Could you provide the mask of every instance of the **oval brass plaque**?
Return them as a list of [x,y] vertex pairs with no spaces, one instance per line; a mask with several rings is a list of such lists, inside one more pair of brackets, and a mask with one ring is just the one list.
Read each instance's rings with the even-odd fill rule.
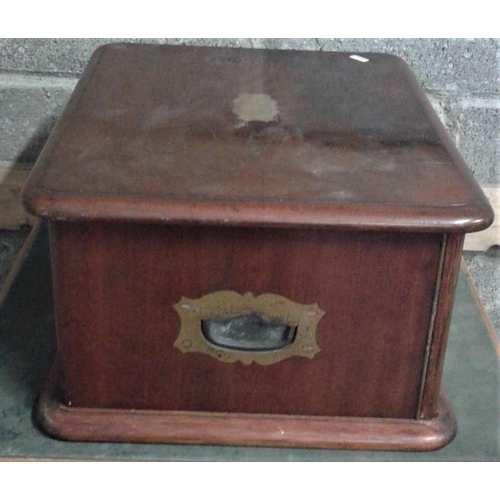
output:
[[236,292],[224,290],[212,293],[197,299],[182,298],[174,307],[179,316],[181,324],[180,331],[174,346],[184,353],[193,352],[204,353],[224,362],[234,362],[239,361],[247,365],[253,362],[263,365],[271,364],[293,356],[300,356],[312,359],[320,350],[316,342],[316,328],[324,313],[317,304],[302,305],[275,294],[266,294],[255,296],[249,292],[242,295]]

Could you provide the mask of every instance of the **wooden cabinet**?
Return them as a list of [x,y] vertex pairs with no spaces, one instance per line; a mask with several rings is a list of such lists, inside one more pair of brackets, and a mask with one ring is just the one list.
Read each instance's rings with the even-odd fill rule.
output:
[[444,446],[455,434],[454,418],[439,386],[464,234],[487,227],[492,221],[491,209],[404,62],[394,56],[364,53],[365,63],[347,54],[111,44],[96,51],[40,158],[22,196],[30,212],[49,219],[59,350],[51,382],[38,407],[42,422],[49,432],[64,439],[422,450]]

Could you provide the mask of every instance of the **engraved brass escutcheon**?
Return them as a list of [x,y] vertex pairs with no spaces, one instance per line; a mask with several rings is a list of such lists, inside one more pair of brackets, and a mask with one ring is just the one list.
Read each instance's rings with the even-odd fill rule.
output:
[[293,356],[306,357],[312,359],[320,350],[316,342],[316,328],[324,313],[317,304],[302,305],[276,294],[266,294],[255,296],[249,292],[242,294],[232,291],[225,290],[212,293],[197,299],[182,298],[174,307],[180,318],[181,327],[174,346],[184,353],[195,352],[207,354],[221,361],[229,363],[239,361],[246,365],[253,363],[268,365]]

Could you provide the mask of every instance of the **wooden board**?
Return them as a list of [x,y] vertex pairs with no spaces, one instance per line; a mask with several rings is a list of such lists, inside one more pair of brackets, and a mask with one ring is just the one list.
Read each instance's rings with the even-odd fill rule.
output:
[[464,246],[464,251],[486,251],[493,246],[500,246],[500,187],[490,185],[482,186],[483,191],[488,199],[493,209],[495,218],[494,222],[489,228],[475,233],[471,233],[466,236]]
[[22,164],[11,162],[0,162],[0,229],[9,229],[14,230],[26,225],[32,226],[37,218],[27,213],[22,206],[20,199],[22,189],[27,181],[31,170],[32,165],[28,164]]

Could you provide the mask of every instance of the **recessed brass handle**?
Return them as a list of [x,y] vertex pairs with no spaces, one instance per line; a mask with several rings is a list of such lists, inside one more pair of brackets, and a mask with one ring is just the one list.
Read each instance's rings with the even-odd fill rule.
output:
[[316,304],[302,305],[275,294],[264,294],[257,297],[250,293],[241,294],[231,291],[219,291],[204,296],[198,299],[190,299],[183,297],[174,307],[179,316],[181,324],[180,331],[174,345],[184,353],[193,352],[203,353],[225,362],[239,361],[245,364],[256,363],[266,365],[294,356],[313,358],[320,350],[316,342],[316,327],[324,313]]
[[201,329],[204,336],[210,343],[228,349],[244,351],[273,351],[285,348],[293,342],[296,332],[296,327],[280,323],[267,322],[255,313],[241,315],[227,319],[211,319],[202,321]]

